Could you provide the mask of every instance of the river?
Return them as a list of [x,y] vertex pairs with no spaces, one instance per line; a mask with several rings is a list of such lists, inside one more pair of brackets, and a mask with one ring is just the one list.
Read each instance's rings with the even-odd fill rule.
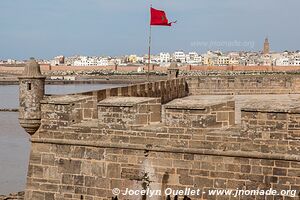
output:
[[[19,126],[18,119],[18,113],[8,112],[0,112],[0,194],[7,194],[13,192],[23,191],[25,189],[27,170],[29,160],[30,148],[29,135]],[[102,84],[77,84],[73,85],[46,85],[46,94],[67,94],[109,88],[118,87],[122,85]],[[0,108],[6,108],[11,109],[18,108],[18,85],[0,85]]]

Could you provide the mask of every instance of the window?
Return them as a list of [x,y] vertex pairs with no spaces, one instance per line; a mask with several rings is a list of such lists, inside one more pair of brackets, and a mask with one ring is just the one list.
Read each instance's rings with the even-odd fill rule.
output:
[[27,90],[30,91],[31,91],[31,83],[27,83]]

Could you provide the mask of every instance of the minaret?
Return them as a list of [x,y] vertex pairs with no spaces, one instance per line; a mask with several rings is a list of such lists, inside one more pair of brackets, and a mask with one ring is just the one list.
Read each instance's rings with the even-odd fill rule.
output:
[[269,54],[270,52],[270,45],[268,39],[269,38],[265,38],[264,46],[263,53],[264,54]]
[[40,102],[44,96],[45,76],[42,76],[40,69],[40,65],[32,57],[26,65],[23,73],[19,79],[19,100],[20,104],[19,111],[19,120],[20,124],[26,131],[28,134],[33,135],[37,131],[40,126],[41,122],[41,106]]

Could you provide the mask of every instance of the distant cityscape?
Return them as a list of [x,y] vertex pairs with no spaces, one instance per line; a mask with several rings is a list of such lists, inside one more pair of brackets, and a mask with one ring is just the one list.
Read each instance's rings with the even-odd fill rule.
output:
[[[172,53],[166,52],[162,52],[157,55],[151,55],[151,64],[164,67],[168,67],[173,60],[180,65],[211,66],[300,66],[300,51],[294,51],[274,52],[270,51],[270,44],[267,37],[266,38],[261,52],[228,52],[224,53],[220,51],[209,51],[203,54],[200,54],[196,52],[192,52],[176,51]],[[50,60],[39,60],[39,63],[46,64],[53,66],[63,65],[66,66],[111,66],[116,65],[121,66],[134,65],[138,66],[148,64],[148,55],[137,55],[133,54],[118,57],[102,56],[85,56],[79,55],[68,57],[62,56],[64,55],[57,56]],[[0,60],[0,64],[22,64],[26,61],[20,61],[12,59]]]

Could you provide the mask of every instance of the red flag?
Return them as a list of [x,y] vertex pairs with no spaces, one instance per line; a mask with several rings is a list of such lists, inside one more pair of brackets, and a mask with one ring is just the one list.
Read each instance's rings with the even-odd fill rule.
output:
[[173,24],[171,23],[176,23],[176,20],[175,22],[171,22],[169,23],[166,15],[164,11],[155,9],[151,7],[150,11],[151,13],[151,20],[150,25],[165,26],[170,26]]

